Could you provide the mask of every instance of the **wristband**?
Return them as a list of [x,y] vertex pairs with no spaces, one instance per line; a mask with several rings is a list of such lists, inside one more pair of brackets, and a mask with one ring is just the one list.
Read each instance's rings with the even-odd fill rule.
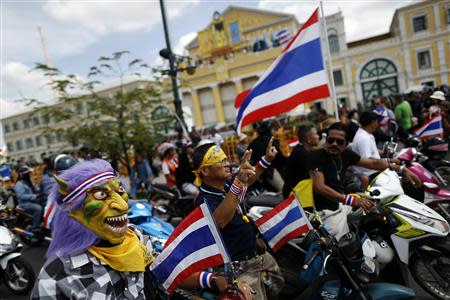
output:
[[[209,289],[213,288],[213,277],[214,279],[213,273],[205,272],[201,272],[198,277],[198,282],[201,288],[206,289],[204,288],[209,288]],[[215,285],[217,288],[217,283]]]
[[233,182],[231,186],[230,187],[229,191],[237,197],[239,198],[239,197],[241,193],[241,187],[240,187]]
[[346,195],[345,198],[344,203],[347,205],[352,206],[354,201],[354,197],[351,195]]
[[259,166],[264,169],[267,169],[271,164],[271,162],[269,162],[263,157],[265,156],[261,157],[261,159],[258,163],[258,167]]

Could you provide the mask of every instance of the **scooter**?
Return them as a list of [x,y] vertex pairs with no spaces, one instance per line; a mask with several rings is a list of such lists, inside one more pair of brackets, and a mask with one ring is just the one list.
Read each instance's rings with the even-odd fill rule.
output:
[[18,295],[21,294],[26,294],[33,288],[35,280],[35,275],[33,269],[30,264],[21,258],[21,250],[23,246],[19,241],[18,237],[11,232],[8,228],[0,225],[0,276],[1,280],[11,292]]
[[405,283],[409,286],[407,273],[408,269],[418,283],[430,294],[440,299],[450,299],[450,285],[447,280],[450,276],[450,227],[447,221],[435,211],[426,205],[404,194],[399,177],[395,171],[385,170],[376,176],[365,191],[365,196],[376,203],[374,210],[361,218],[359,228],[368,234],[371,239],[375,241],[379,237],[387,241],[388,245],[379,245],[383,248],[390,247],[395,250],[395,255],[379,256],[383,264],[389,269],[394,271],[389,274],[401,274]]
[[145,234],[149,236],[154,248],[160,253],[164,247],[164,246],[174,229],[172,225],[154,216],[153,212],[155,208],[145,200],[129,200],[129,207],[128,218],[131,223],[136,225],[143,230]]

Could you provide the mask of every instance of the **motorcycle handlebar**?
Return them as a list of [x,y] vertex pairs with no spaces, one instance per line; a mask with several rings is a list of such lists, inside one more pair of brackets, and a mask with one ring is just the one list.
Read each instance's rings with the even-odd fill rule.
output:
[[320,252],[321,250],[318,248],[317,248],[313,250],[312,254],[307,260],[302,267],[303,270],[306,271],[307,271],[312,263]]

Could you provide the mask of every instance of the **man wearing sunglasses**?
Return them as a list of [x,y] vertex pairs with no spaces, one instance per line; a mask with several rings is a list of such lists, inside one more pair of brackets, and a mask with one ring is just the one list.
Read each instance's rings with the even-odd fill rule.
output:
[[347,137],[346,126],[338,122],[333,124],[329,127],[326,142],[323,149],[317,150],[311,153],[309,166],[310,176],[313,181],[315,208],[323,213],[322,221],[329,226],[329,231],[338,239],[349,231],[347,223],[347,214],[351,212],[352,207],[361,207],[366,210],[370,210],[373,206],[372,202],[364,197],[360,198],[345,193],[345,189],[342,180],[348,167],[355,165],[357,166],[380,171],[390,168],[403,174],[413,185],[417,187],[421,184],[419,178],[404,167],[392,164],[389,160],[364,157],[360,157],[358,154],[347,148]]

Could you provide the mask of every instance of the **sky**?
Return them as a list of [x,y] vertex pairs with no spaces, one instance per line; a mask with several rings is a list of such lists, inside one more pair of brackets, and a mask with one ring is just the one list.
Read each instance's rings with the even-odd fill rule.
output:
[[[141,58],[150,65],[154,66],[163,63],[157,52],[165,46],[159,1],[137,0],[86,0],[68,1],[0,0],[0,119],[30,109],[16,100],[23,98],[36,98],[44,102],[52,101],[52,94],[46,86],[46,79],[39,73],[31,70],[37,62],[45,62],[43,48],[37,28],[41,27],[45,38],[49,62],[65,73],[72,73],[84,78],[100,56],[107,56],[115,52],[125,50],[130,51],[129,58]],[[222,12],[230,5],[249,7],[294,14],[300,23],[304,22],[318,5],[319,1],[309,0],[284,1],[268,0],[227,1],[217,0],[165,0],[172,46],[176,53],[183,54],[185,45],[196,36],[196,32],[202,30],[211,21],[214,11]],[[341,10],[344,16],[347,42],[387,32],[395,9],[410,4],[412,0],[382,0],[378,1],[362,0],[352,0],[330,1],[324,0],[323,4],[326,16]],[[0,130],[0,147],[2,146],[1,129]]]

